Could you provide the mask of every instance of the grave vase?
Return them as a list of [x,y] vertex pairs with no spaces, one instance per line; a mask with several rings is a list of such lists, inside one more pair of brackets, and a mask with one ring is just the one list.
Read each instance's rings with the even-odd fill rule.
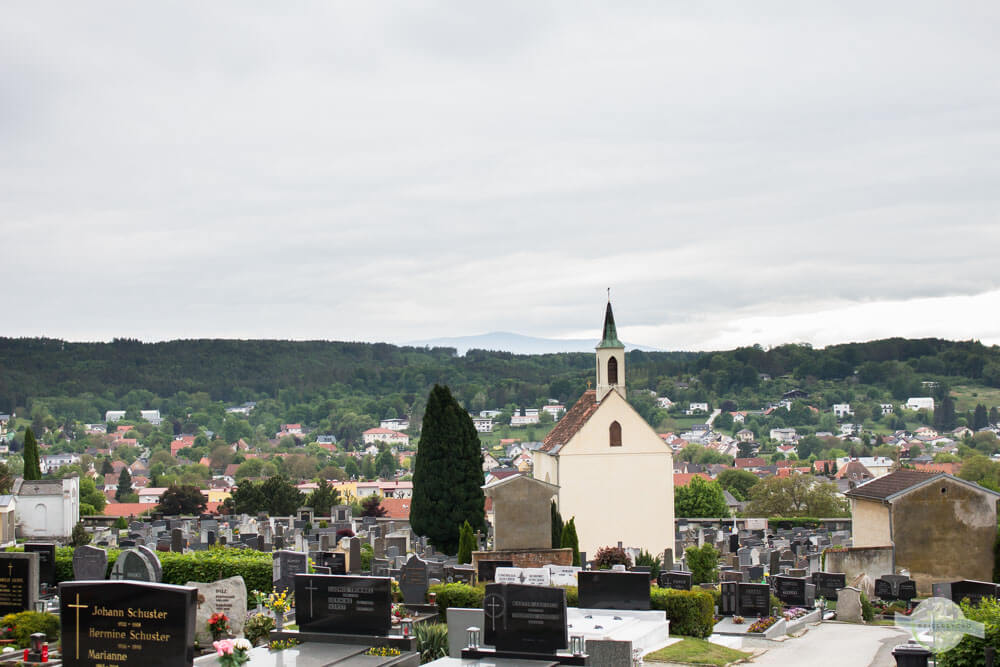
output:
[[275,623],[275,630],[279,631],[283,630],[284,616],[284,612],[282,611],[275,610],[273,611]]

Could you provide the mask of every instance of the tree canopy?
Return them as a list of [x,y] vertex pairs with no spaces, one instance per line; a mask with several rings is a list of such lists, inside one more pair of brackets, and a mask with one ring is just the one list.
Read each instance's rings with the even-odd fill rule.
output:
[[161,495],[158,511],[170,515],[190,515],[202,513],[206,508],[207,500],[198,487],[187,485],[171,485]]
[[675,516],[688,518],[711,517],[728,517],[730,513],[726,503],[722,488],[717,482],[706,480],[696,474],[686,486],[674,487],[674,502]]
[[485,530],[485,497],[481,486],[483,482],[481,445],[477,432],[469,415],[456,401],[447,387],[435,385],[427,400],[422,430],[414,467],[410,521],[412,529],[419,535],[426,536],[436,548],[447,554],[456,554],[459,544],[459,535],[462,524],[467,521],[474,530]]
[[836,485],[808,475],[792,475],[788,477],[772,477],[762,480],[750,489],[750,499],[744,514],[751,516],[795,517],[799,516],[814,517],[837,517],[849,515],[847,501],[839,496]]

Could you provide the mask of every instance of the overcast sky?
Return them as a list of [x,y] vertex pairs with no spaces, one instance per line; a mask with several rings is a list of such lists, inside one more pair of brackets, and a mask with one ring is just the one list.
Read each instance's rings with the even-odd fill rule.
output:
[[609,285],[622,339],[663,349],[715,349],[803,340],[818,345],[891,336],[937,336],[1000,343],[1000,5],[996,2],[814,2],[480,3],[464,1],[432,3],[25,2],[4,7],[0,30],[0,266],[5,306],[0,336],[41,335],[79,340],[217,337],[403,341],[499,331],[563,338],[597,337]]

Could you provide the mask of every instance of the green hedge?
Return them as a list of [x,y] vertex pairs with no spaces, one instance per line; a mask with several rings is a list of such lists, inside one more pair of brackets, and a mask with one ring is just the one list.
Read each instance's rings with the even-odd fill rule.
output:
[[[714,626],[714,601],[712,593],[704,590],[690,591],[682,591],[671,589],[651,588],[651,609],[664,610],[671,625],[671,634],[699,637],[709,637]],[[435,593],[440,617],[446,621],[446,611],[448,607],[467,608],[482,608],[485,589],[484,585],[472,586],[458,583],[435,585],[429,591]],[[564,587],[568,607],[578,607],[578,587]]]
[[48,641],[53,642],[59,640],[59,615],[32,611],[25,611],[13,614],[9,614],[0,619],[0,624],[5,628],[9,627],[13,629],[13,637],[16,641],[18,648],[28,648],[30,644],[30,635],[39,632],[44,632]]
[[653,609],[665,611],[670,624],[670,635],[682,635],[703,638],[710,636],[714,626],[714,598],[708,591],[698,590],[687,591],[668,589],[652,588],[651,593],[651,605]]
[[[203,551],[187,553],[157,552],[163,571],[163,583],[183,585],[190,581],[209,582],[238,575],[243,577],[248,593],[253,590],[268,591],[272,590],[273,564],[273,554],[246,549],[236,550],[220,547]],[[72,565],[73,547],[57,547],[56,552],[56,581],[74,581]],[[121,550],[110,548],[106,550],[108,555],[108,577]]]

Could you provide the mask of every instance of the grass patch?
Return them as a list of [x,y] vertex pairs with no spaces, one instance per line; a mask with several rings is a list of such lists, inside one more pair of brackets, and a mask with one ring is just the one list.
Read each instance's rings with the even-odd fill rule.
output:
[[955,400],[955,407],[956,411],[963,412],[973,410],[977,404],[983,404],[988,408],[995,406],[1000,405],[1000,389],[996,388],[964,385],[959,385],[951,388],[951,394]]
[[704,665],[714,665],[720,667],[741,659],[749,658],[752,654],[722,646],[700,639],[686,637],[680,641],[657,651],[646,655],[643,660],[653,662],[667,662],[686,663]]

